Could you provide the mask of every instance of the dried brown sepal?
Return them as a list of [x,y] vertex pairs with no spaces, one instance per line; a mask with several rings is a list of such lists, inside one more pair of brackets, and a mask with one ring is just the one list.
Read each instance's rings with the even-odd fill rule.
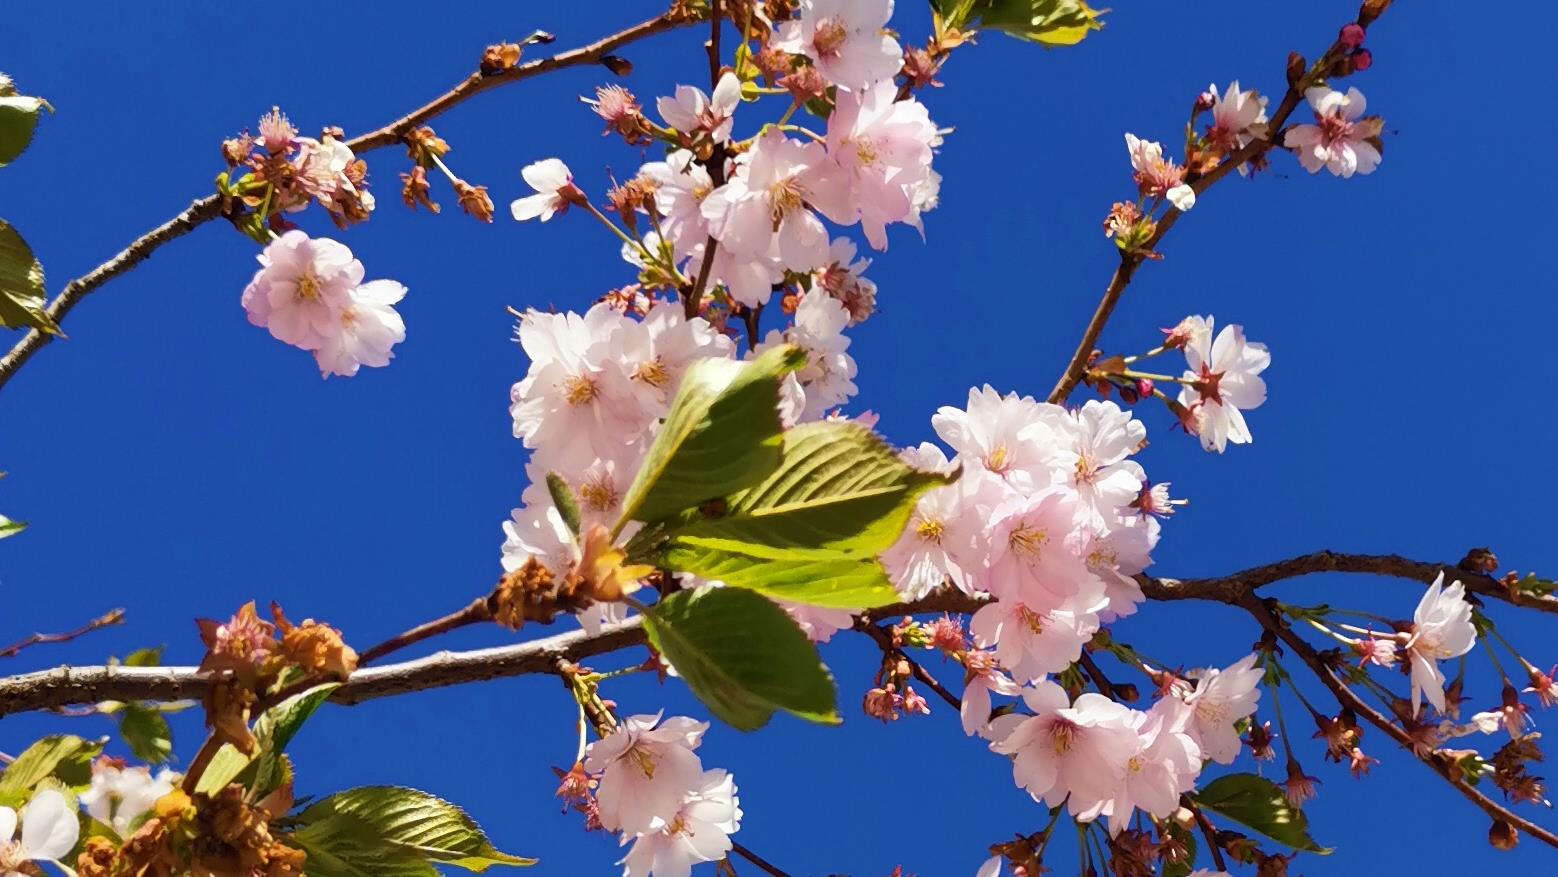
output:
[[207,690],[203,700],[206,724],[218,742],[231,744],[241,752],[248,754],[253,752],[256,742],[248,728],[250,711],[257,698],[252,690],[233,677],[224,677],[213,682]]
[[245,803],[243,788],[231,785],[214,796],[195,796],[196,817],[193,825],[194,837],[189,846],[191,875],[250,875],[254,877],[302,877],[306,858],[302,850],[287,845],[271,835],[270,822],[273,816],[268,810]]
[[239,609],[226,623],[211,619],[197,619],[196,623],[207,652],[198,669],[207,673],[229,673],[251,684],[257,681],[265,672],[267,663],[277,645],[272,625],[257,617],[255,601],[250,601]]
[[511,69],[517,65],[522,55],[522,45],[515,43],[502,43],[487,46],[484,51],[478,68],[483,76],[490,76]]
[[448,143],[438,136],[430,126],[420,126],[405,135],[404,140],[410,158],[422,167],[431,168],[435,165],[434,158],[441,158],[449,152],[451,148]]
[[431,199],[431,186],[427,177],[426,168],[419,165],[413,167],[410,172],[402,173],[400,177],[403,183],[402,194],[403,203],[414,211],[418,205],[427,207],[430,211],[436,214],[441,211],[441,206]]
[[456,180],[454,185],[459,205],[465,213],[481,221],[488,223],[493,221],[494,204],[488,194],[487,187],[469,184],[463,180]]
[[626,76],[632,73],[633,67],[632,63],[628,60],[619,56],[613,55],[605,55],[600,59],[600,63],[614,74],[618,76]]
[[1485,575],[1492,575],[1498,568],[1499,564],[1497,556],[1488,547],[1471,548],[1457,565],[1460,569]]
[[534,558],[529,558],[520,568],[504,575],[489,598],[489,605],[496,622],[513,630],[519,630],[528,620],[548,625],[561,612],[576,612],[588,606],[590,601],[583,595],[583,579],[574,575],[559,583],[547,567]]
[[325,675],[343,681],[355,671],[358,663],[358,655],[343,639],[339,631],[329,625],[307,618],[300,624],[294,625],[289,622],[278,604],[272,603],[271,608],[276,627],[281,632],[280,653],[287,663],[300,668],[310,675]]
[[79,877],[110,877],[114,872],[115,865],[118,859],[119,848],[105,837],[97,836],[88,838],[82,851],[76,859],[75,868]]

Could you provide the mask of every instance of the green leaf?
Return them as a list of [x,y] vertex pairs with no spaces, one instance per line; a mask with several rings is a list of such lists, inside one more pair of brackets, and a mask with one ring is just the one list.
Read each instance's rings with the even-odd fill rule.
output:
[[[332,795],[308,807],[299,818],[307,825],[295,837],[309,849],[328,838],[350,839],[351,844],[323,844],[333,857],[354,866],[362,862],[359,852],[376,849],[379,854],[396,853],[419,862],[437,862],[479,873],[494,865],[529,866],[536,860],[507,854],[496,849],[473,819],[456,806],[424,792],[402,787],[377,786],[359,788]],[[407,867],[404,873],[432,874],[434,869],[416,870]],[[309,875],[318,874],[310,861]],[[365,870],[365,874],[376,875],[377,871]]]
[[957,477],[912,469],[879,438],[857,423],[821,422],[796,427],[783,433],[781,462],[764,481],[729,498],[723,513],[672,529],[661,558],[664,567],[759,591],[773,598],[832,608],[855,609],[872,608],[894,602],[898,596],[875,556],[897,540],[919,496]]
[[53,109],[42,98],[13,95],[0,95],[0,167],[4,167],[16,159],[30,145],[41,109]]
[[546,484],[553,502],[564,522],[574,536],[580,535],[580,512],[572,489],[563,477],[549,470],[546,474]]
[[841,721],[837,713],[835,685],[811,642],[784,610],[759,594],[730,587],[678,592],[666,597],[645,612],[645,627],[652,646],[664,656],[704,704],[719,718],[740,730],[754,730],[765,725],[778,708],[810,721],[833,724]]
[[161,666],[164,648],[160,647],[138,649],[128,654],[121,662],[124,666],[139,667],[152,667]]
[[288,698],[265,712],[254,724],[253,732],[256,742],[254,753],[247,756],[230,744],[224,744],[214,757],[200,778],[196,792],[214,794],[235,781],[248,788],[251,801],[261,799],[282,784],[286,771],[282,756],[285,749],[306,721],[322,706],[340,683],[327,683]]
[[972,10],[979,26],[997,30],[1020,39],[1036,42],[1047,47],[1068,46],[1078,44],[1092,31],[1102,29],[1102,10],[1093,9],[1083,0],[980,0]]
[[957,477],[917,470],[905,463],[886,443],[860,424],[845,422],[816,422],[794,427],[783,434],[779,466],[760,484],[729,497],[724,513],[672,531],[674,536],[700,539],[700,544],[739,543],[748,548],[780,549],[771,556],[788,558],[796,550],[825,550],[832,556],[872,557],[891,546],[898,538],[918,498],[929,489],[950,483]]
[[1326,855],[1333,850],[1317,844],[1308,834],[1307,817],[1289,803],[1281,788],[1271,781],[1253,774],[1231,774],[1220,777],[1201,789],[1194,797],[1201,806],[1295,849]]
[[23,752],[0,775],[0,792],[28,791],[52,776],[69,786],[84,786],[90,782],[91,760],[101,752],[103,745],[101,741],[88,741],[72,735],[59,735],[43,738]]
[[307,855],[306,869],[309,877],[438,877],[438,872],[430,863],[402,849],[383,844],[371,825],[354,816],[336,814],[308,824],[287,838],[292,843],[304,850]]
[[0,514],[0,540],[15,535],[25,529],[29,525],[25,522],[12,520]]
[[665,420],[624,499],[622,523],[633,519],[652,524],[716,498],[724,497],[764,479],[779,463],[782,427],[777,409],[781,377],[805,363],[805,351],[790,345],[781,345],[746,363],[714,358],[700,360],[689,367]]
[[60,334],[59,328],[45,311],[46,295],[43,269],[24,240],[9,223],[0,219],[0,326],[15,328],[35,328],[49,334]]
[[136,703],[129,703],[124,706],[119,716],[119,731],[135,758],[152,765],[164,763],[171,757],[173,747],[171,728],[162,713],[152,708]]
[[672,538],[661,557],[662,566],[670,570],[690,573],[734,587],[752,590],[770,597],[819,607],[858,610],[891,604],[900,599],[880,562],[871,558],[855,558],[815,552],[813,556],[768,556],[762,548],[751,546],[742,547],[720,542],[706,542],[693,538]]

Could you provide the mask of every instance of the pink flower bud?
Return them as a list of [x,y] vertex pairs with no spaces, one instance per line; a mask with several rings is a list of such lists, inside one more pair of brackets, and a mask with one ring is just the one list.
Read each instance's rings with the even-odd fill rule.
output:
[[1154,383],[1151,379],[1141,378],[1136,381],[1136,390],[1139,395],[1144,398],[1152,396],[1154,389]]
[[1363,44],[1365,37],[1365,29],[1355,22],[1346,25],[1341,28],[1338,39],[1343,46],[1349,49],[1355,49]]
[[1369,69],[1372,65],[1372,55],[1369,50],[1360,48],[1352,54],[1351,58],[1353,69],[1360,72]]

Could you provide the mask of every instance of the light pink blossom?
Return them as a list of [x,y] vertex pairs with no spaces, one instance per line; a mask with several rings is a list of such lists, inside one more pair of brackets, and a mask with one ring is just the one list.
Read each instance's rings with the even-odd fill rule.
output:
[[535,190],[536,194],[517,199],[511,203],[511,211],[515,220],[522,221],[538,218],[544,223],[555,215],[566,211],[571,202],[582,196],[572,182],[572,175],[567,165],[557,158],[548,158],[528,165],[522,169],[521,174],[525,181]]
[[1380,127],[1379,119],[1365,118],[1366,98],[1356,87],[1349,88],[1345,94],[1325,87],[1311,87],[1304,92],[1315,116],[1315,124],[1292,126],[1285,134],[1284,145],[1294,150],[1301,165],[1312,174],[1323,168],[1342,178],[1371,173],[1382,160],[1380,152],[1370,139],[1379,135]]
[[333,240],[323,238],[313,239],[300,230],[290,230],[268,245],[257,258],[262,266],[243,292],[241,301],[252,324],[268,329],[277,340],[311,351],[318,350],[340,331],[339,313],[350,304],[353,290],[363,281],[364,268],[347,247]]
[[711,97],[698,88],[688,85],[677,85],[673,97],[660,97],[656,104],[661,116],[669,127],[689,135],[707,134],[712,142],[719,143],[728,141],[732,127],[732,116],[741,99],[741,81],[734,73],[727,71],[718,80]]
[[701,789],[704,773],[698,756],[693,754],[709,724],[678,716],[661,722],[661,714],[625,717],[615,731],[587,748],[584,763],[585,771],[602,775],[596,792],[600,822],[606,829],[633,834],[657,831],[673,824],[689,794]]
[[902,67],[902,50],[896,40],[884,31],[894,6],[892,0],[801,0],[797,18],[781,24],[771,44],[780,50],[809,58],[824,78],[844,91],[863,90],[878,82],[891,79]]
[[313,353],[323,375],[355,376],[361,366],[385,367],[393,357],[392,347],[406,339],[405,323],[394,307],[406,294],[406,288],[400,283],[390,280],[374,280],[353,288],[348,301],[337,313],[338,329]]
[[1418,714],[1424,696],[1441,713],[1445,712],[1444,677],[1438,666],[1439,661],[1452,659],[1468,653],[1476,645],[1477,635],[1472,620],[1472,606],[1464,599],[1465,588],[1458,580],[1445,588],[1443,571],[1425,592],[1414,613],[1412,631],[1406,646],[1411,666],[1411,697],[1414,716]]
[[1186,426],[1197,434],[1206,450],[1224,451],[1228,443],[1248,444],[1252,438],[1242,412],[1258,407],[1265,401],[1266,390],[1264,380],[1258,376],[1270,365],[1271,357],[1265,345],[1246,341],[1242,326],[1227,325],[1211,341],[1212,318],[1193,318],[1201,322],[1206,331],[1194,333],[1184,349],[1189,368],[1184,374],[1186,385],[1182,387],[1178,402],[1188,409],[1191,420]]

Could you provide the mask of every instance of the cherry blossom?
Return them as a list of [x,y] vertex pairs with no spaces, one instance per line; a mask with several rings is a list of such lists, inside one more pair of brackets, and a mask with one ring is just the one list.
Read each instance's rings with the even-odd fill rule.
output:
[[939,437],[956,452],[965,466],[977,466],[999,477],[1017,491],[1029,491],[1051,483],[1054,448],[1053,432],[1040,405],[1031,398],[1013,393],[1003,396],[988,385],[971,390],[964,410],[944,405],[932,418],[932,425]]
[[1223,452],[1228,443],[1245,444],[1253,440],[1241,411],[1257,408],[1265,401],[1265,382],[1258,376],[1270,365],[1271,357],[1264,344],[1246,342],[1242,326],[1227,325],[1211,340],[1213,318],[1195,318],[1204,326],[1204,331],[1197,330],[1183,348],[1189,365],[1178,401],[1190,413],[1187,427],[1199,436],[1205,450]]
[[1045,679],[1024,690],[1023,699],[1033,716],[1007,715],[992,722],[992,751],[1012,756],[1014,781],[1036,800],[1053,807],[1068,800],[1068,809],[1081,820],[1096,818],[1123,778],[1126,760],[1139,749],[1138,733],[1129,723],[1129,710],[1099,694],[1083,693],[1073,704],[1059,685]]
[[1436,662],[1458,657],[1467,653],[1475,646],[1477,635],[1472,619],[1472,606],[1464,599],[1465,589],[1461,582],[1455,581],[1446,588],[1443,584],[1445,574],[1441,571],[1422,597],[1414,613],[1412,633],[1405,646],[1410,660],[1412,715],[1417,716],[1424,696],[1440,713],[1445,712],[1444,677]]
[[1111,835],[1118,834],[1127,824],[1133,812],[1138,808],[1160,819],[1170,816],[1180,805],[1180,795],[1194,790],[1195,780],[1200,771],[1202,754],[1192,735],[1187,732],[1191,711],[1182,702],[1169,698],[1158,701],[1148,712],[1129,710],[1127,722],[1136,732],[1136,750],[1125,758],[1121,781],[1114,794],[1100,807],[1100,814],[1108,816],[1108,828]]
[[[1006,496],[1001,481],[982,471],[967,471],[954,484],[933,489],[919,499],[899,539],[880,557],[899,592],[908,600],[918,599],[949,582],[964,593],[973,594],[983,585],[980,581],[988,550],[986,539],[989,516]],[[939,447],[927,442],[901,452],[906,463],[925,471],[950,472],[954,467]]]
[[1065,609],[1033,607],[1019,600],[999,600],[982,606],[970,619],[970,631],[976,644],[985,648],[993,647],[997,660],[1016,678],[1024,681],[1037,679],[1047,674],[1060,672],[1080,657],[1083,646],[1099,629],[1097,610],[1103,606],[1102,600],[1097,601],[1090,611],[1073,611]]
[[776,601],[786,611],[812,642],[827,643],[837,631],[850,629],[855,621],[852,614],[849,610],[813,606],[785,601]]
[[1039,608],[1063,608],[1078,612],[1096,612],[1102,605],[1103,583],[1088,569],[1081,536],[1073,532],[1078,502],[1076,493],[1063,488],[1049,488],[1029,497],[1011,496],[992,512],[990,526],[990,551],[985,580],[986,589],[1002,600],[1025,602]]
[[1162,145],[1156,142],[1143,140],[1130,133],[1126,133],[1125,138],[1136,180],[1143,194],[1153,197],[1166,198],[1177,210],[1186,211],[1192,208],[1195,202],[1195,191],[1183,182],[1184,168],[1164,158]]
[[[1241,90],[1239,80],[1234,80],[1221,95],[1215,84],[1210,85],[1207,92],[1212,101],[1211,112],[1212,122],[1206,133],[1206,138],[1213,146],[1230,153],[1242,148],[1257,139],[1264,139],[1267,133],[1266,98],[1253,90]],[[1244,173],[1245,169],[1241,164],[1240,170]]]
[[1378,148],[1371,141],[1379,135],[1383,123],[1376,117],[1364,117],[1366,98],[1356,87],[1350,88],[1345,93],[1322,87],[1313,87],[1305,90],[1305,96],[1314,112],[1316,124],[1292,126],[1285,134],[1284,145],[1295,150],[1299,163],[1312,174],[1325,167],[1335,176],[1348,178],[1356,174],[1369,174],[1378,166],[1382,158]]
[[512,387],[511,396],[515,435],[534,451],[540,464],[566,473],[581,470],[595,459],[612,456],[628,437],[640,435],[649,418],[631,389],[631,378],[614,348],[614,336],[628,321],[604,302],[591,308],[585,315],[528,312],[521,319],[517,330],[518,340],[532,363],[524,379]]
[[827,263],[813,272],[813,288],[820,288],[843,304],[850,317],[850,325],[855,325],[867,319],[875,310],[877,287],[873,282],[861,275],[870,264],[870,260],[863,258],[857,259],[857,248],[853,241],[840,237],[831,241]]
[[363,280],[365,269],[346,246],[326,238],[311,238],[303,231],[294,229],[283,234],[267,246],[258,257],[261,267],[243,293],[241,301],[252,324],[266,329],[279,341],[311,351],[322,349],[340,330],[340,312],[351,303],[352,292]]
[[89,789],[79,795],[80,803],[92,818],[112,827],[122,835],[127,835],[132,822],[151,809],[158,799],[172,791],[178,775],[165,768],[154,776],[148,767],[123,767],[100,761],[94,763]]
[[1204,757],[1222,764],[1231,764],[1241,750],[1237,723],[1255,712],[1260,696],[1259,688],[1264,672],[1256,666],[1257,656],[1252,654],[1224,669],[1211,668],[1192,674],[1195,684],[1193,690],[1182,684],[1176,686],[1176,694],[1191,710],[1187,732],[1197,742]]
[[816,193],[829,191],[834,185],[829,176],[835,171],[820,143],[803,143],[787,138],[775,128],[758,138],[733,178],[703,199],[701,209],[715,237],[739,259],[763,258],[776,246],[784,267],[796,271],[809,271],[826,264],[829,240],[825,227],[806,205]]
[[877,250],[887,249],[886,224],[905,220],[912,212],[912,188],[926,179],[932,161],[932,148],[941,141],[924,105],[913,99],[897,101],[897,88],[890,79],[853,94],[840,94],[827,123],[827,152],[840,171],[834,185],[819,191],[812,201],[826,217],[844,226],[860,222],[870,244]]
[[1053,418],[1057,442],[1054,463],[1063,482],[1075,490],[1079,504],[1079,513],[1086,522],[1100,528],[1105,527],[1139,496],[1144,482],[1140,468],[1127,460],[1146,442],[1146,427],[1112,401],[1089,400],[1078,410]]
[[636,839],[626,835],[621,839],[624,845],[632,841],[633,846],[622,860],[624,877],[688,877],[693,864],[722,860],[734,847],[728,836],[738,830],[742,814],[733,777],[724,770],[714,769],[704,772],[695,789],[688,794],[675,814],[665,827],[638,835]]
[[807,356],[806,364],[791,376],[803,392],[803,404],[799,413],[799,420],[814,420],[851,398],[858,390],[853,382],[857,369],[855,361],[847,352],[851,340],[842,333],[849,323],[849,316],[842,303],[832,297],[814,291],[802,297],[794,315],[793,325],[786,331],[773,330],[753,352],[754,357],[779,344],[790,343],[802,348]]
[[582,194],[572,182],[572,175],[567,165],[557,158],[548,158],[528,165],[522,169],[521,174],[525,181],[535,190],[536,194],[517,199],[511,203],[511,211],[515,220],[522,221],[539,218],[543,223],[559,213],[565,212],[570,204],[582,199]]
[[826,80],[844,91],[860,91],[880,81],[892,79],[902,65],[902,51],[897,41],[884,31],[893,9],[893,0],[801,0],[797,20],[782,22],[771,44],[776,49],[809,58]]
[[734,73],[727,71],[718,80],[711,96],[691,85],[677,85],[673,97],[660,97],[656,104],[661,116],[670,127],[686,134],[706,134],[713,143],[728,142],[732,127],[732,116],[741,99],[741,81]]
[[964,661],[968,678],[965,684],[960,709],[962,726],[966,734],[985,736],[990,720],[992,692],[1005,696],[1015,696],[1022,693],[1022,688],[1000,669],[993,653],[980,651],[971,651],[966,654]]
[[661,722],[661,714],[625,717],[613,733],[589,745],[584,761],[586,771],[602,774],[596,791],[600,823],[609,830],[633,834],[658,831],[674,824],[689,793],[701,788],[705,773],[695,752],[709,724],[678,716]]
[[313,353],[323,375],[355,376],[361,366],[385,367],[393,357],[392,347],[406,339],[406,328],[403,320],[394,307],[406,294],[406,287],[392,280],[374,280],[353,289],[349,300],[339,311],[336,317],[340,327]]
[[[80,827],[75,806],[61,793],[52,788],[36,792],[18,817],[17,811],[9,807],[0,806],[0,877],[22,877],[33,870],[27,863],[58,862],[70,853],[79,838]],[[20,836],[17,837],[18,819],[20,823]]]

